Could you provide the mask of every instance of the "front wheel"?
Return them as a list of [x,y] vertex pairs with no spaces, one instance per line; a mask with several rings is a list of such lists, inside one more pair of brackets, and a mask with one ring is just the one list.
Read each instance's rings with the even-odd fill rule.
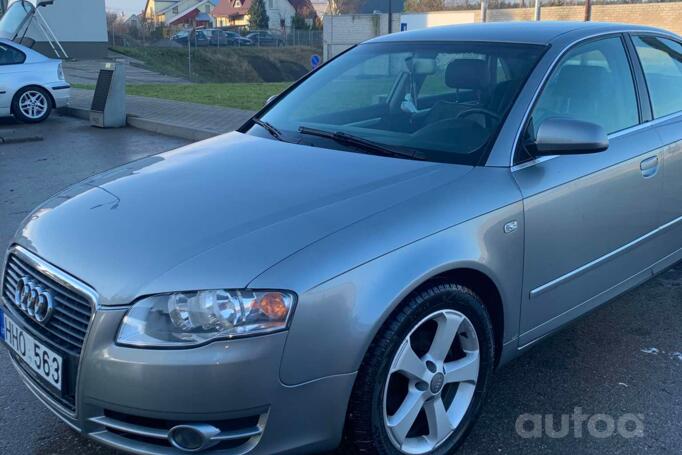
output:
[[37,87],[28,87],[19,91],[14,97],[12,105],[12,113],[17,119],[25,123],[38,123],[43,121],[49,117],[52,109],[52,104],[51,99],[48,94],[44,89]]
[[427,289],[413,296],[386,322],[369,349],[357,378],[349,406],[345,439],[346,449],[354,453],[377,453],[383,455],[396,455],[449,454],[461,445],[480,412],[494,367],[494,337],[491,319],[484,305],[470,289],[454,284],[440,284]]

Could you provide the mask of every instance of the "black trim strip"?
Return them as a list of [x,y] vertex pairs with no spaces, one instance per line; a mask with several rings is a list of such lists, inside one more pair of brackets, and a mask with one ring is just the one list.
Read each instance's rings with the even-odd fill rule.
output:
[[67,86],[63,86],[53,87],[52,90],[62,90],[69,89],[72,87],[69,85],[65,85]]
[[653,111],[648,90],[648,88],[639,56],[632,40],[633,34],[625,32],[624,37],[626,52],[630,61],[637,93],[639,105],[640,105],[641,123],[646,123],[653,120]]

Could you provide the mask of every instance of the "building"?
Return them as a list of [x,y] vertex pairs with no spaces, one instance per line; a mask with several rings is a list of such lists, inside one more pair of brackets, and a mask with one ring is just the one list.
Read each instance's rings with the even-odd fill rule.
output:
[[145,8],[143,12],[144,21],[149,24],[156,26],[162,25],[167,26],[182,26],[186,25],[199,26],[210,26],[214,24],[213,15],[213,11],[220,0],[147,0]]
[[391,8],[392,12],[397,13],[404,11],[404,0],[370,0],[366,0],[360,4],[357,12],[363,14],[370,14],[378,12],[381,13],[388,13],[388,5],[389,1],[391,2]]
[[[53,5],[41,7],[39,11],[67,53],[69,57],[78,59],[107,57],[108,47],[107,25],[105,7],[105,0],[55,0]],[[55,55],[47,39],[34,20],[33,24],[27,29],[26,37],[36,41],[33,49],[51,57]],[[36,0],[31,0],[30,3],[36,4]],[[11,0],[7,3],[11,4],[15,2]]]
[[[317,16],[315,9],[310,0],[264,0],[269,21],[269,29],[275,30],[279,30],[291,27],[292,18],[297,14],[306,19],[311,25]],[[217,26],[247,26],[249,18],[248,12],[252,4],[253,0],[221,0],[213,12]]]

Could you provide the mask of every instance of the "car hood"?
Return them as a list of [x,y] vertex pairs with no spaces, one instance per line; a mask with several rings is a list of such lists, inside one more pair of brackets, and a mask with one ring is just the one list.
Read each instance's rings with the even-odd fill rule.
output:
[[460,177],[470,171],[470,167],[382,157],[290,144],[237,133],[232,133],[166,153],[146,158],[88,179],[53,197],[30,215],[16,237],[16,242],[96,289],[104,306],[126,304],[138,297],[154,293],[196,289],[244,287],[266,269],[311,244],[361,220]]

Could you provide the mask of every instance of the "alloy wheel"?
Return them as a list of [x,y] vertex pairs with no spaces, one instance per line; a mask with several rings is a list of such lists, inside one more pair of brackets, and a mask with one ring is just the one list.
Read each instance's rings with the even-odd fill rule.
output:
[[473,400],[480,369],[480,353],[478,337],[471,321],[462,313],[452,310],[442,310],[433,313],[422,320],[405,338],[393,359],[384,391],[384,424],[392,444],[404,454],[426,454],[437,448],[456,430],[464,418]]
[[22,94],[19,100],[19,109],[23,115],[32,120],[38,120],[44,116],[48,109],[48,101],[43,93],[33,90],[29,90]]

